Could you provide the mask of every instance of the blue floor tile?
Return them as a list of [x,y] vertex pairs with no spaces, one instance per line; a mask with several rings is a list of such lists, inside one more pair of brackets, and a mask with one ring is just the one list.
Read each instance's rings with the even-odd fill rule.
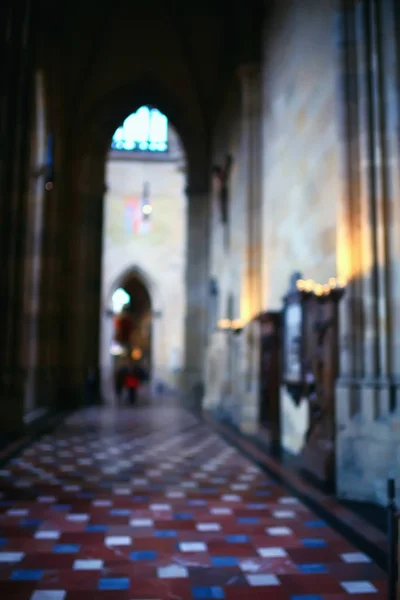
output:
[[127,509],[112,509],[109,511],[111,516],[130,516],[132,512],[131,510]]
[[74,544],[57,544],[53,546],[53,552],[56,553],[75,553],[79,552],[80,548],[80,545]]
[[80,499],[90,499],[94,497],[94,495],[93,493],[85,492],[81,492],[83,493],[79,493],[77,497]]
[[54,505],[50,508],[54,511],[59,512],[68,511],[72,509],[71,505],[65,505],[59,504],[58,505]]
[[20,526],[23,527],[39,527],[41,526],[43,522],[42,520],[32,519],[23,519],[22,521],[21,519]]
[[149,498],[147,497],[149,496],[134,496],[133,501],[134,502],[136,503],[147,502]]
[[269,491],[260,490],[255,492],[255,496],[260,497],[266,497],[271,495],[271,492]]
[[163,538],[170,538],[177,537],[177,531],[173,530],[159,530],[154,532],[154,537]]
[[295,594],[297,595],[292,595],[290,596],[290,600],[323,600],[323,598],[321,595],[309,594],[303,594],[299,595]]
[[174,518],[177,520],[193,520],[193,518],[194,518],[192,513],[178,513],[174,515]]
[[327,525],[324,521],[320,520],[311,520],[313,521],[309,521],[305,522],[305,526],[309,528],[322,528],[327,527]]
[[297,565],[297,566],[301,573],[306,574],[321,574],[328,573],[328,569],[327,568],[324,564],[320,564],[316,563],[317,564],[305,564]]
[[302,544],[304,547],[313,548],[325,547],[328,545],[326,541],[321,539],[313,539],[305,538],[301,540]]
[[87,525],[85,531],[88,532],[97,533],[104,532],[108,531],[109,526],[107,525],[95,524],[97,525]]
[[196,600],[224,599],[225,597],[224,593],[223,588],[219,587],[193,587],[192,590],[193,598]]
[[21,570],[16,570],[12,572],[11,576],[11,580],[16,581],[39,581],[42,577],[44,572],[43,570],[27,569],[19,569]]
[[207,501],[203,500],[189,500],[188,503],[189,506],[205,506],[208,504]]
[[245,543],[249,542],[249,537],[246,535],[229,535],[225,538],[227,542],[232,543]]
[[246,507],[251,510],[262,510],[266,508],[267,508],[268,505],[264,503],[249,503],[251,504],[247,504]]
[[128,590],[130,587],[130,581],[128,577],[117,577],[115,578],[104,578],[100,579],[98,586],[98,590]]
[[237,523],[240,524],[258,524],[260,523],[260,519],[256,517],[241,517],[237,519]]
[[145,560],[153,560],[157,558],[157,552],[148,550],[149,551],[135,551],[130,554],[131,561],[132,560],[136,561]]
[[238,564],[238,559],[235,557],[231,557],[217,556],[211,558],[212,564],[213,566],[218,567],[230,567],[237,566]]
[[5,546],[7,543],[7,539],[5,538],[0,538],[0,548],[6,547]]

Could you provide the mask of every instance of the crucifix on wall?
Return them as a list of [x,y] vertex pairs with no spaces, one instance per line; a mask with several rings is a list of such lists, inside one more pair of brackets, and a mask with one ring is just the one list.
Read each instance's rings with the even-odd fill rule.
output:
[[229,179],[233,160],[231,155],[226,155],[224,166],[216,165],[213,168],[213,172],[218,188],[218,196],[220,208],[221,219],[224,226],[228,225],[229,213]]

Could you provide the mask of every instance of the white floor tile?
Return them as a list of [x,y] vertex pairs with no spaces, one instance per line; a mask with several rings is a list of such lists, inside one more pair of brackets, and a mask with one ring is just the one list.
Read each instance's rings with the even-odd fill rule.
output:
[[149,506],[150,510],[157,512],[160,511],[170,511],[171,509],[171,505],[167,504],[153,504]]
[[92,502],[92,506],[99,507],[108,507],[112,506],[113,502],[109,500],[97,499]]
[[287,510],[279,510],[277,511],[273,511],[273,517],[280,519],[293,518],[295,518],[296,514],[294,511]]
[[259,548],[257,551],[259,555],[260,556],[264,558],[275,558],[286,557],[287,553],[284,548],[276,547],[267,547],[265,548]]
[[348,581],[344,582],[339,583],[348,594],[354,594],[377,593],[378,591],[374,585],[368,581]]
[[280,582],[277,576],[270,574],[252,574],[246,576],[248,583],[252,586],[279,586]]
[[232,509],[224,507],[216,507],[210,509],[210,513],[216,515],[231,515],[232,513]]
[[239,565],[242,571],[247,572],[252,572],[254,573],[260,570],[261,566],[254,560],[250,558],[251,559],[247,559],[240,562]]
[[157,569],[157,574],[159,578],[188,578],[188,569],[185,568],[178,565],[169,565],[171,566],[161,567]]
[[202,532],[219,531],[221,530],[221,525],[217,523],[199,523],[195,526],[197,530]]
[[360,552],[354,552],[352,553],[345,553],[340,555],[340,556],[344,562],[349,563],[369,563],[373,561],[365,554]]
[[227,502],[238,502],[242,500],[241,496],[237,495],[231,495],[227,494],[229,495],[223,495],[221,498],[222,501]]
[[82,488],[78,485],[67,485],[63,487],[63,489],[64,491],[73,493],[76,492],[80,492]]
[[35,539],[54,540],[59,539],[61,535],[59,531],[53,530],[38,530],[40,531],[36,531],[34,535]]
[[65,600],[67,592],[62,590],[35,590],[30,597],[30,600]]
[[27,509],[9,509],[6,514],[9,516],[18,517],[23,517],[28,515],[29,514],[29,510]]
[[108,546],[122,546],[131,545],[132,543],[132,538],[128,536],[109,536],[105,538],[105,545]]
[[88,520],[89,520],[89,515],[85,514],[70,514],[66,516],[66,519],[71,522],[75,522],[77,523],[84,522]]
[[166,493],[166,497],[169,498],[183,498],[187,495],[184,492],[180,491],[171,491]]
[[145,518],[137,518],[135,519],[131,519],[130,524],[131,527],[153,527],[155,522],[151,519]]
[[207,546],[205,543],[201,542],[183,542],[179,544],[179,547],[182,552],[206,552],[207,550]]
[[0,563],[16,563],[20,562],[24,558],[25,554],[22,552],[0,552]]
[[292,534],[292,530],[290,528],[284,527],[272,527],[266,529],[266,533],[269,535],[274,536],[283,536],[290,535]]
[[103,568],[103,564],[104,564],[103,560],[93,559],[79,559],[75,561],[74,560],[73,569],[76,570],[99,570]]

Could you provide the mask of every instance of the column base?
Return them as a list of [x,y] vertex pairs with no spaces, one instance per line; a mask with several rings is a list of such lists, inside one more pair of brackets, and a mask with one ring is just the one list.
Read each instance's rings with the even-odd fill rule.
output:
[[336,464],[337,496],[347,499],[386,504],[386,483],[388,478],[393,476],[398,478],[398,484],[400,488],[400,456],[398,450],[400,443],[400,413],[396,409],[395,400],[400,390],[399,378],[371,379],[351,378],[339,380],[336,389]]
[[15,370],[1,373],[0,402],[0,437],[5,440],[14,439],[22,435],[25,431],[24,414],[25,410],[24,403],[24,371],[17,369]]

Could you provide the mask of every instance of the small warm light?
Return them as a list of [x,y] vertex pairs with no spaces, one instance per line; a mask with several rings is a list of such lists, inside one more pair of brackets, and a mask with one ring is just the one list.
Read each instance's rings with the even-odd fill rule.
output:
[[45,184],[45,188],[47,191],[51,191],[53,188],[53,183],[50,181]]
[[142,356],[142,352],[140,348],[134,348],[131,353],[131,358],[134,360],[140,360]]
[[305,289],[305,281],[301,279],[300,279],[296,281],[296,286],[299,291],[304,291]]
[[218,327],[221,329],[230,329],[232,325],[232,324],[231,320],[227,319],[223,319],[218,321]]
[[148,215],[150,215],[152,212],[152,206],[148,204],[145,204],[142,208],[142,210],[143,214]]
[[311,292],[313,291],[315,287],[315,283],[313,280],[309,279],[304,282],[304,287],[305,291]]
[[244,325],[244,322],[240,319],[236,319],[231,322],[231,325],[232,329],[242,329]]
[[324,286],[320,284],[315,284],[314,293],[318,296],[322,296],[324,291]]
[[323,293],[324,295],[328,295],[331,291],[332,288],[331,287],[328,282],[328,284],[324,284],[323,287]]
[[337,281],[338,287],[342,288],[346,287],[347,283],[347,282],[346,278],[342,277],[340,279],[339,277]]
[[331,289],[335,289],[337,286],[337,282],[336,278],[332,277],[328,279],[328,285],[329,285]]

